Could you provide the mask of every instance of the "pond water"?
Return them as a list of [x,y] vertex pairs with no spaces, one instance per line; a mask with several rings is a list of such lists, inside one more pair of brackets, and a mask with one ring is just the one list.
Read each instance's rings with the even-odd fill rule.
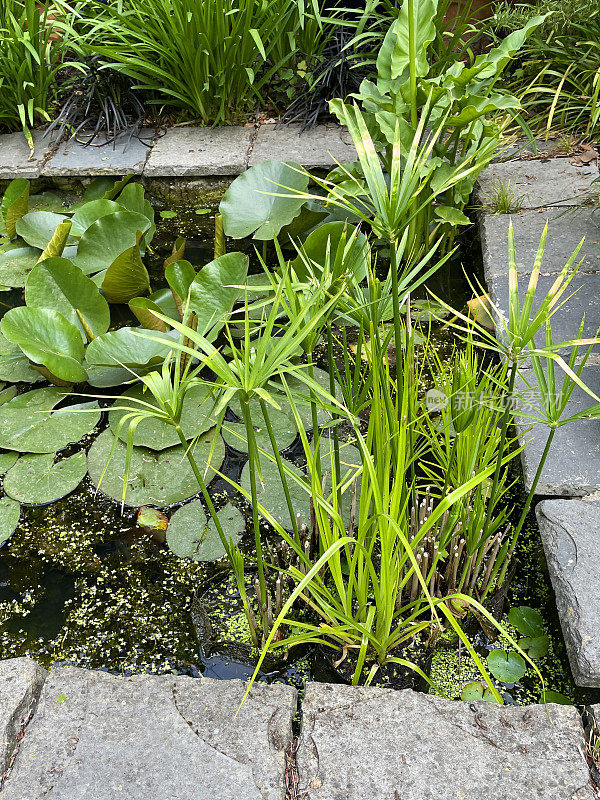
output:
[[[68,664],[126,674],[139,672],[205,675],[216,678],[246,678],[254,671],[247,648],[221,642],[243,638],[245,625],[238,592],[223,561],[194,563],[179,558],[136,525],[136,509],[124,507],[101,495],[87,476],[74,493],[48,506],[23,509],[19,529],[0,551],[0,659],[28,655],[43,665]],[[530,605],[541,610],[551,637],[551,648],[539,665],[550,688],[581,701],[571,682],[537,529],[531,523],[521,546],[508,598],[510,605]],[[212,259],[213,214],[177,210],[176,216],[157,217],[158,229],[147,264],[155,278],[161,273],[162,262],[177,236],[186,236],[186,258],[199,267]],[[317,651],[303,650],[287,662],[266,662],[262,678],[300,684],[303,679],[344,680]],[[460,685],[479,676],[453,641],[439,645],[431,667],[438,692],[456,698]],[[430,289],[457,307],[463,307],[471,293],[457,259],[431,281]],[[508,702],[534,702],[539,700],[539,687],[531,669],[518,686],[504,686]],[[481,279],[477,239],[464,241],[460,257],[469,265],[469,274]],[[227,445],[224,470],[234,479],[239,478],[245,458]],[[481,629],[471,631],[472,640],[483,655],[494,646]],[[10,305],[22,303],[20,291],[0,295],[0,316]],[[440,349],[452,347],[451,336],[437,329],[433,334]],[[202,601],[202,615],[208,614],[213,634],[209,638],[198,610],[198,595]],[[104,418],[91,436],[76,447],[85,447],[107,424]],[[117,325],[130,322],[125,309],[117,310]],[[391,685],[402,684],[406,676],[387,676]],[[250,535],[241,544],[251,554]],[[217,491],[231,491],[223,480]],[[250,253],[250,243],[241,244]]]

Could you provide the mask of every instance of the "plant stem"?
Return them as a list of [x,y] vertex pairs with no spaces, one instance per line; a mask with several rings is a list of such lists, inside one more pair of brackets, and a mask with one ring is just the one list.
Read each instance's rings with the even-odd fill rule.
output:
[[[316,397],[312,388],[310,390],[312,425],[312,436],[314,448],[315,462],[315,466],[317,471],[318,479],[321,480],[321,471],[320,450],[317,444],[317,440],[319,431],[316,404]],[[308,369],[308,373],[311,380],[314,380],[314,367],[313,354],[312,350],[307,353]]]
[[248,446],[252,513],[260,594],[259,603],[261,609],[266,603],[266,588],[262,552],[256,483],[256,470],[259,465],[259,458],[257,450],[254,428],[253,429],[250,413],[248,397],[241,397],[241,408],[246,430],[246,435]]
[[278,468],[290,517],[295,540],[300,544],[299,534],[296,517],[291,498],[284,468],[270,420],[266,403],[261,397],[260,399],[260,406],[276,461]]
[[231,543],[226,537],[219,518],[207,488],[205,482],[191,451],[189,444],[181,427],[177,424],[175,427],[182,445],[186,451],[186,455],[199,486],[222,543],[231,562],[231,556],[230,551]]
[[[339,443],[339,437],[337,423],[339,417],[337,413],[333,412],[332,416],[334,424],[332,430],[333,448],[334,454],[335,480],[337,491],[338,510],[341,515],[342,501],[340,482],[341,478]],[[327,323],[327,341],[328,357],[329,379],[329,390],[331,395],[335,398],[336,391],[335,388],[335,368],[333,352],[333,340],[330,320]]]
[[397,244],[395,239],[390,239],[390,262],[392,293],[393,318],[394,322],[394,341],[396,352],[396,404],[399,425],[402,423],[401,416],[402,376],[402,372],[399,362],[402,351],[402,333],[398,292],[398,275]]

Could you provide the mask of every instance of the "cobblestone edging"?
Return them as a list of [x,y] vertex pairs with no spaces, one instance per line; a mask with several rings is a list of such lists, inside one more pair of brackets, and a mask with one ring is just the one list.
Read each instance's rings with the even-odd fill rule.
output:
[[101,144],[106,140],[100,135],[90,147],[73,140],[56,145],[51,138],[44,138],[43,131],[34,131],[34,154],[31,158],[28,146],[21,133],[0,135],[0,179],[8,180],[17,177],[31,178],[84,177],[130,173],[150,178],[235,176],[254,164],[273,159],[294,161],[308,168],[330,168],[337,163],[354,160],[357,154],[346,131],[337,125],[321,125],[303,132],[300,125],[265,124],[260,126],[240,127],[202,128],[189,126],[174,127],[159,135],[151,130],[142,131],[139,138],[124,137],[116,144]]

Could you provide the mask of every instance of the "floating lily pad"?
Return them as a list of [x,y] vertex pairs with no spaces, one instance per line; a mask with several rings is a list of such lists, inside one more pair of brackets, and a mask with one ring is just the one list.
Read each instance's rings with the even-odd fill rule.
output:
[[[125,503],[130,506],[165,506],[182,501],[198,493],[200,489],[183,447],[180,446],[158,451],[140,447],[133,448],[125,495]],[[109,457],[115,438],[111,430],[105,430],[96,440],[88,452],[88,472],[93,483],[106,495],[120,502],[123,498],[127,446],[117,438],[110,462]],[[220,436],[215,440],[213,451],[214,428],[202,435],[192,452],[199,468],[206,476],[207,484],[213,476],[213,469],[219,469],[224,459],[224,444]],[[206,466],[210,455],[210,467]]]
[[6,497],[0,497],[0,545],[7,541],[14,532],[18,526],[20,515],[20,504],[16,500]]
[[[133,379],[132,371],[137,375],[145,375],[161,364],[172,348],[162,341],[168,342],[169,334],[161,334],[140,328],[123,327],[115,331],[110,331],[94,339],[87,347],[84,365],[88,375],[88,382],[93,386],[101,387],[116,386]],[[162,340],[158,342],[146,336],[155,336]]]
[[18,345],[8,341],[5,337],[0,334],[0,379],[16,383],[19,382],[34,383],[43,379],[41,374],[32,367],[29,360]]
[[[214,402],[209,388],[197,384],[188,390],[184,398],[180,424],[187,438],[190,439],[209,430],[215,423],[213,416]],[[109,412],[109,423],[112,430],[122,441],[127,442],[130,418],[126,419],[118,433],[119,422],[131,412],[137,412],[146,408],[138,401],[157,407],[155,400],[148,390],[144,392],[142,386],[138,384],[125,392],[113,405],[116,409]],[[175,427],[159,419],[148,418],[139,422],[135,430],[133,443],[137,446],[147,447],[153,450],[161,450],[181,443]]]
[[15,288],[24,288],[27,277],[36,264],[41,254],[41,250],[31,247],[26,246],[9,249],[11,250],[0,253],[0,285]]
[[119,211],[96,220],[86,231],[79,242],[75,263],[87,274],[106,269],[123,253],[136,245],[138,232],[145,233],[150,229],[152,223],[144,215],[128,211]]
[[121,210],[123,210],[120,204],[111,200],[103,198],[86,203],[76,210],[72,218],[71,234],[77,237],[81,237],[90,226],[100,218]]
[[18,454],[14,452],[8,452],[4,453],[0,453],[0,476],[6,473],[16,462],[18,458]]
[[0,405],[7,403],[15,397],[17,393],[17,387],[13,385],[0,390]]
[[477,681],[466,684],[463,688],[461,694],[461,700],[471,702],[481,701],[492,702],[496,702],[493,694],[487,686],[486,684],[480,681]]
[[[280,411],[268,405],[268,416],[279,451],[289,447],[295,440],[298,432],[295,420],[289,410]],[[241,452],[248,452],[248,445],[246,435],[246,428],[243,422],[235,423],[224,421],[221,432],[227,444]],[[257,403],[251,405],[252,420],[258,447],[269,452],[273,452],[269,435],[260,407]]]
[[[277,464],[263,456],[261,462],[262,482],[257,478],[257,487],[258,501],[273,518],[287,530],[292,529],[292,523],[289,512],[282,483]],[[295,514],[299,514],[301,524],[308,524],[310,515],[309,498],[309,490],[302,487],[291,476],[287,476],[287,482],[292,504]],[[241,487],[251,494],[249,462],[247,462],[243,469],[240,481]],[[306,476],[295,466],[284,460],[285,465],[290,468],[295,475],[306,480]]]
[[30,505],[42,505],[52,502],[65,496],[75,490],[86,474],[86,457],[84,452],[79,452],[65,459],[54,462],[54,454],[29,454],[20,457],[15,464],[7,473],[4,479],[4,489],[7,495],[22,503]]
[[534,637],[524,637],[519,640],[519,645],[523,650],[527,651],[530,658],[535,659],[541,658],[547,654],[550,642],[549,636],[545,634]]
[[100,410],[95,402],[65,406],[55,411],[51,410],[65,397],[65,390],[56,388],[42,388],[19,395],[9,402],[0,407],[0,440],[3,448],[21,452],[40,453],[51,453],[79,440],[93,429],[100,419]]
[[487,657],[487,663],[492,674],[501,682],[514,684],[525,675],[526,669],[526,664],[522,657],[517,653],[497,649],[490,652]]
[[545,626],[541,613],[535,609],[527,606],[512,607],[508,614],[509,622],[516,628],[518,632],[527,637],[538,637],[545,634]]
[[[189,558],[195,561],[212,561],[227,555],[212,517],[208,517],[203,506],[200,501],[194,501],[178,509],[172,516],[167,529],[167,543],[172,552],[176,555],[183,558]],[[237,508],[230,503],[218,512],[219,520],[225,536],[236,546],[239,542],[243,533],[245,525],[244,517]]]

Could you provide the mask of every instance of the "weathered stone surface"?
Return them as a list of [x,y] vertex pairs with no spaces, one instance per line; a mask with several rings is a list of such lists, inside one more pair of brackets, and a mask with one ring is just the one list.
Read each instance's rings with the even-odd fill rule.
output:
[[499,182],[505,185],[510,182],[515,194],[521,199],[523,209],[541,208],[549,205],[562,206],[577,206],[587,197],[598,193],[598,186],[592,187],[592,181],[600,175],[597,164],[575,166],[568,159],[560,158],[547,160],[508,161],[501,163],[494,163],[481,173],[478,180],[478,199],[483,204],[489,203],[494,194],[494,187]]
[[[555,274],[561,271],[584,236],[585,240],[579,254],[579,260],[586,256],[579,271],[588,272],[600,271],[600,217],[592,208],[582,208],[568,212],[553,210],[545,214],[530,210],[511,217],[515,235],[517,266],[519,272],[528,273],[532,271],[535,257],[546,221],[549,225],[542,268],[543,274]],[[491,278],[508,274],[508,239],[509,215],[486,215],[480,217],[480,228],[486,281],[490,282]]]
[[33,178],[39,175],[43,164],[51,152],[51,142],[49,138],[43,138],[43,131],[33,131],[34,153],[33,158],[30,158],[30,151],[28,143],[22,133],[0,134],[0,179],[6,179],[11,180],[18,177],[25,178]]
[[0,735],[1,739],[0,760],[0,777],[8,767],[18,741],[18,737],[26,724],[36,704],[46,676],[46,671],[29,658],[15,658],[0,661]]
[[269,124],[260,126],[249,160],[249,166],[270,160],[292,161],[300,164],[307,168],[330,168],[335,166],[337,162],[343,163],[356,160],[357,155],[348,132],[339,126],[333,125],[321,125],[302,131],[302,125],[278,125]]
[[498,800],[585,800],[593,797],[583,750],[583,733],[579,714],[574,707],[549,705],[550,721],[543,706],[509,707],[492,704],[455,702],[407,691],[308,683],[303,708],[303,730],[298,755],[300,785],[309,800]]
[[577,500],[545,500],[537,505],[536,513],[549,571],[556,597],[557,607],[574,680],[579,686],[600,687],[600,619],[598,612],[600,605],[600,561],[598,557],[598,543],[600,539],[600,503]]
[[[554,437],[536,492],[540,496],[548,495],[568,497],[584,496],[600,490],[600,420],[579,420],[559,428]],[[521,456],[525,486],[528,491],[534,479],[547,439],[549,429],[528,417],[519,415],[515,421],[521,444],[528,443]],[[562,419],[588,408],[596,401],[577,385],[567,405]],[[534,416],[539,414],[539,403],[533,391],[522,383],[517,389],[523,412]],[[596,395],[600,396],[600,368],[596,356],[592,356],[594,363],[583,369],[582,380]],[[534,373],[524,373],[529,385],[533,387],[535,380]],[[561,385],[563,373],[556,367],[557,383]]]
[[183,127],[169,129],[157,142],[150,154],[143,174],[149,177],[238,175],[246,168],[253,128],[233,127],[211,128]]
[[153,138],[153,131],[143,129],[140,133],[141,139],[124,134],[113,143],[106,143],[106,136],[100,133],[93,144],[88,145],[72,140],[61,143],[45,165],[43,171],[45,176],[72,176],[123,175],[128,173],[142,174],[148,153],[148,146]]
[[569,157],[569,153],[562,142],[557,138],[535,138],[536,147],[535,152],[532,144],[527,139],[522,139],[515,141],[510,144],[505,144],[499,148],[493,161],[505,161],[510,159],[517,160],[527,160],[543,158]]
[[152,800],[284,800],[284,750],[291,740],[291,722],[296,706],[296,691],[286,686],[257,684],[236,718],[235,714],[246,685],[239,681],[226,682],[166,676],[141,676],[122,678],[99,672],[63,668],[53,670],[47,681],[36,713],[27,731],[13,769],[3,789],[2,800]]

